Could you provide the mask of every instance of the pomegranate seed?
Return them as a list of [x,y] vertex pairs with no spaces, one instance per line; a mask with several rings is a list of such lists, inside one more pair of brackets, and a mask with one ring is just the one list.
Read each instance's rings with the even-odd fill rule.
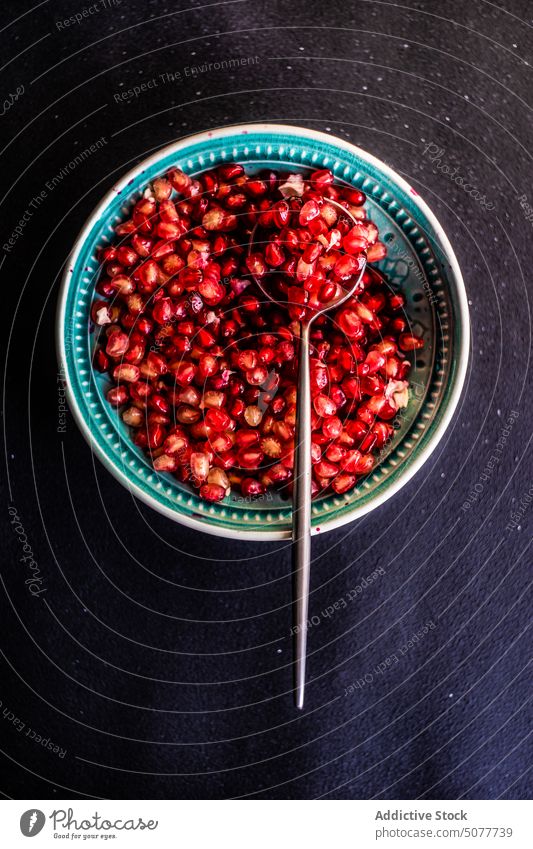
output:
[[423,339],[420,337],[413,334],[404,333],[399,336],[399,345],[402,351],[407,351],[416,350],[422,348],[424,345]]
[[257,366],[257,367],[246,370],[246,379],[251,385],[256,386],[260,386],[265,383],[268,376],[268,370],[263,366]]
[[367,258],[368,262],[377,262],[381,260],[386,256],[387,252],[386,246],[382,242],[377,242],[368,248],[367,254]]
[[343,427],[341,419],[336,416],[331,416],[325,420],[322,426],[322,431],[328,439],[337,439],[340,435],[342,433]]
[[208,454],[201,452],[191,452],[190,459],[190,463],[191,471],[195,478],[200,481],[207,479],[210,467]]
[[218,432],[227,430],[230,426],[231,422],[231,418],[224,410],[215,408],[209,408],[205,415],[205,420],[214,430]]
[[143,424],[145,419],[145,415],[143,411],[136,407],[132,406],[127,408],[122,414],[122,418],[125,424],[131,427],[138,428]]
[[355,257],[348,254],[345,254],[336,261],[334,268],[334,274],[340,279],[347,279],[361,271],[362,265],[362,257]]
[[171,320],[173,313],[173,306],[170,298],[161,298],[156,303],[152,311],[152,316],[155,321],[160,324],[164,324]]
[[153,450],[159,448],[162,444],[165,438],[165,431],[162,425],[158,423],[150,423],[147,430],[147,435],[148,447]]
[[200,496],[205,500],[209,502],[217,502],[222,500],[226,495],[226,488],[215,483],[205,483],[200,488]]
[[244,413],[244,418],[247,424],[251,427],[257,427],[260,423],[263,417],[263,414],[259,407],[252,405],[250,405],[245,408]]
[[247,477],[242,480],[241,485],[241,490],[244,497],[255,497],[263,495],[266,491],[266,487],[259,481],[251,477]]
[[336,321],[343,333],[350,338],[358,338],[364,333],[362,323],[356,311],[349,308],[344,308],[339,311],[336,316]]
[[203,406],[210,408],[217,408],[219,409],[223,407],[226,401],[226,397],[224,393],[220,391],[212,390],[206,390],[203,395]]
[[306,225],[320,214],[320,208],[315,200],[310,200],[303,204],[299,213],[299,222],[301,226],[305,227]]
[[109,335],[106,346],[106,352],[109,357],[116,358],[122,357],[126,352],[128,348],[129,342],[128,336],[124,333],[120,331],[115,331]]
[[167,177],[171,184],[174,189],[179,192],[182,193],[190,186],[191,180],[189,176],[185,174],[179,169],[175,168],[170,170],[167,175]]
[[210,439],[210,443],[212,450],[217,454],[221,454],[225,452],[230,450],[233,444],[232,439],[229,434],[223,433],[216,433],[216,435]]
[[207,480],[208,484],[214,484],[222,487],[227,495],[229,494],[230,484],[229,478],[223,469],[216,467],[210,469]]
[[140,371],[138,367],[134,365],[128,365],[122,364],[115,367],[113,371],[113,379],[118,382],[123,381],[130,383],[134,383],[140,378]]
[[335,403],[329,398],[323,394],[319,394],[314,398],[313,403],[314,408],[318,416],[324,417],[329,416],[334,416],[337,410]]
[[128,399],[128,393],[126,388],[122,386],[117,386],[112,388],[108,391],[106,396],[109,403],[116,407],[123,405]]
[[201,418],[201,414],[200,410],[190,406],[186,405],[182,405],[177,408],[176,413],[176,418],[180,423],[185,424],[192,424],[197,422]]
[[170,455],[175,454],[180,454],[188,445],[187,437],[183,434],[175,433],[169,435],[166,439],[163,446],[165,453]]
[[165,453],[163,453],[154,459],[153,464],[155,471],[171,472],[175,471],[177,467],[178,463],[176,458]]
[[264,459],[264,455],[262,451],[254,448],[242,448],[238,453],[237,457],[239,465],[245,468],[253,469],[258,467]]
[[272,220],[276,227],[281,230],[288,224],[290,217],[290,207],[286,201],[277,201],[272,208]]
[[311,174],[310,181],[313,186],[317,189],[321,189],[325,188],[333,183],[334,177],[332,172],[328,169],[322,169],[316,171]]
[[339,494],[343,494],[348,491],[352,489],[355,485],[356,481],[356,476],[348,474],[338,474],[332,482],[331,485],[335,493]]
[[258,360],[258,356],[256,351],[252,349],[246,349],[248,350],[239,351],[236,359],[238,367],[243,371],[252,370],[257,364]]
[[330,478],[336,476],[339,472],[339,467],[333,463],[328,461],[322,460],[314,466],[314,472],[320,477],[326,478]]

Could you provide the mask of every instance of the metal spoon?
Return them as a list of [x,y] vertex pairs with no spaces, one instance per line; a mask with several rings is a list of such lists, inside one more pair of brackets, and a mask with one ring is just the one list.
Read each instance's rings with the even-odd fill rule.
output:
[[[366,265],[366,259],[360,272],[348,281],[348,288],[343,288],[342,293],[317,310],[307,310],[307,314],[300,324],[300,346],[297,390],[296,435],[292,508],[292,553],[293,571],[294,695],[296,708],[301,709],[304,703],[310,568],[311,542],[311,401],[309,360],[310,346],[310,327],[317,317],[340,305],[353,295],[363,275]],[[287,306],[282,301],[274,297],[273,293],[265,286],[261,277],[254,275],[255,282],[266,297],[278,305]],[[334,206],[356,226],[357,221],[342,204],[328,198],[327,203]],[[253,252],[257,223],[251,232],[248,253]]]

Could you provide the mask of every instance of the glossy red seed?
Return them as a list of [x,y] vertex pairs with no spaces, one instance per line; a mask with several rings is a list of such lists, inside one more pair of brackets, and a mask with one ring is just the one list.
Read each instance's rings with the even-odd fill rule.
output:
[[205,420],[214,430],[218,432],[227,430],[230,426],[231,422],[231,418],[224,410],[216,408],[209,408],[205,415]]
[[332,480],[331,487],[336,494],[343,494],[354,488],[357,479],[356,476],[344,473],[338,475]]
[[127,389],[123,386],[117,386],[111,388],[107,393],[107,398],[108,402],[114,406],[120,406],[126,402],[128,398],[128,394]]
[[320,209],[317,202],[314,200],[308,200],[301,208],[299,214],[299,222],[301,226],[305,227],[306,225],[320,214]]
[[247,477],[242,480],[241,485],[241,489],[243,496],[248,497],[255,497],[260,496],[264,494],[266,490],[265,486],[259,481],[251,477]]
[[266,367],[262,366],[257,366],[247,370],[246,373],[246,379],[251,385],[256,386],[260,386],[265,383],[268,376],[268,371]]
[[410,351],[419,349],[424,346],[424,342],[422,338],[413,334],[409,333],[402,333],[399,338],[399,345],[402,351]]
[[243,467],[249,469],[254,469],[258,467],[264,459],[264,455],[261,450],[252,448],[242,448],[238,453],[237,458],[238,464]]
[[200,488],[200,496],[208,502],[217,502],[223,500],[226,494],[226,491],[224,487],[214,483],[205,483]]

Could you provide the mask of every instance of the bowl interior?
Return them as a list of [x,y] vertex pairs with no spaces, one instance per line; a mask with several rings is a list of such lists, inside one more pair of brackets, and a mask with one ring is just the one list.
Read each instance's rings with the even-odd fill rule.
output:
[[149,181],[175,164],[191,176],[226,160],[237,160],[253,171],[268,166],[301,171],[329,167],[338,179],[366,192],[369,212],[388,248],[388,257],[379,264],[394,288],[400,289],[406,297],[406,311],[414,331],[424,337],[425,347],[412,358],[410,402],[394,419],[395,437],[383,451],[378,465],[353,491],[342,496],[327,495],[313,502],[313,530],[325,531],[370,510],[398,486],[439,425],[451,397],[461,340],[457,301],[458,286],[434,227],[417,204],[416,193],[377,162],[326,137],[302,136],[299,131],[281,127],[276,131],[231,129],[202,139],[190,139],[167,148],[128,174],[102,202],[80,236],[66,273],[60,318],[60,354],[66,372],[71,406],[83,431],[107,467],[139,497],[176,520],[219,534],[260,538],[278,538],[290,535],[291,505],[272,492],[253,501],[234,495],[217,504],[205,504],[189,486],[168,475],[155,473],[142,451],[132,443],[127,428],[105,399],[108,378],[92,371],[91,355],[95,339],[91,333],[90,308],[99,271],[96,251],[113,238],[115,225],[124,218]]

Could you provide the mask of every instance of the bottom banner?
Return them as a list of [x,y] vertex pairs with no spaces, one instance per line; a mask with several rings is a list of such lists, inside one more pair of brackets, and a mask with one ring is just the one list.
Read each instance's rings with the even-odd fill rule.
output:
[[104,842],[125,848],[130,847],[216,847],[232,849],[272,849],[273,842],[278,847],[298,845],[307,849],[324,849],[334,843],[356,849],[365,849],[370,846],[430,849],[487,845],[504,849],[525,849],[532,845],[530,803],[525,801],[434,801],[421,803],[397,801],[298,801],[271,800],[259,801],[100,800],[62,801],[3,801],[0,811],[2,845],[6,847],[27,846],[27,839],[36,838],[36,846],[60,845],[66,843],[100,845]]

